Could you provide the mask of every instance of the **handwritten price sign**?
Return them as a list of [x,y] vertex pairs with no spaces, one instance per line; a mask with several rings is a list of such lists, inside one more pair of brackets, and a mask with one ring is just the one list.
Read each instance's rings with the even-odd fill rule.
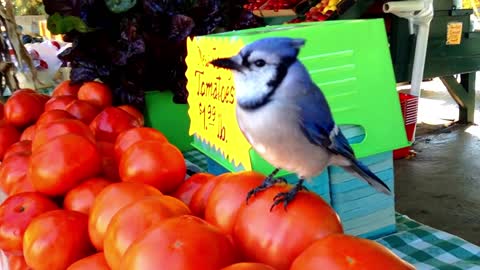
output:
[[242,164],[245,169],[250,170],[251,166],[249,153],[250,145],[246,140],[239,128],[237,123],[235,111],[235,91],[232,72],[227,70],[214,67],[209,62],[217,58],[225,57],[229,57],[237,54],[244,45],[240,40],[232,41],[224,38],[212,39],[200,39],[194,38],[187,41],[187,55],[186,59],[187,67],[186,75],[188,80],[187,87],[189,94],[188,101],[189,105],[189,109],[188,113],[191,121],[189,134],[194,135],[207,142],[216,149],[219,149],[226,159],[236,165]]

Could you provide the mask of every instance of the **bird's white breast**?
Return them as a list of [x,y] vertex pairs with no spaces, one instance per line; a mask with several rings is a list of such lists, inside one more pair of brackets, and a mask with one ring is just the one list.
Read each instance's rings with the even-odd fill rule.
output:
[[249,142],[258,153],[267,161],[275,166],[298,174],[299,176],[309,178],[318,175],[325,168],[329,161],[330,155],[326,150],[310,143],[301,131],[298,118],[299,112],[297,107],[288,105],[277,100],[275,100],[258,109],[251,111],[247,111],[237,106],[237,117],[240,128]]

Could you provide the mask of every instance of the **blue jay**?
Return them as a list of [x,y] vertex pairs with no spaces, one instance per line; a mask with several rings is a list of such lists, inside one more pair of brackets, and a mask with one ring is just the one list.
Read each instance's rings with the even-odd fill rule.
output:
[[305,67],[297,58],[300,48],[304,46],[306,40],[280,37],[260,39],[246,46],[236,55],[230,58],[216,59],[210,62],[213,66],[233,70],[236,100],[236,113],[239,126],[242,132],[251,145],[262,157],[276,168],[261,185],[247,193],[247,204],[249,198],[283,180],[275,176],[281,168],[297,174],[299,181],[290,191],[280,193],[275,197],[272,208],[283,202],[285,208],[304,187],[304,181],[320,174],[329,165],[340,166],[351,173],[361,178],[377,190],[386,194],[391,194],[389,187],[363,164],[357,160],[350,145],[334,121],[328,104],[321,90],[311,79]]

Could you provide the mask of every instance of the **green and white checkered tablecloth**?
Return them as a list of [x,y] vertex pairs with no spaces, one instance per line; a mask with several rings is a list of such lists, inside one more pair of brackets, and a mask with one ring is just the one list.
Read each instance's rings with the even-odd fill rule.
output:
[[[399,256],[412,264],[419,270],[431,270],[435,269],[446,270],[480,270],[480,247],[479,247],[451,234],[438,230],[415,221],[404,215],[397,213],[396,218],[398,232],[375,240],[387,247]],[[185,158],[190,164],[189,168],[195,171],[207,171],[207,161],[204,155],[197,151],[193,150],[184,153]]]
[[375,240],[390,249],[395,253],[421,270],[439,269],[446,270],[460,270],[464,269],[475,270],[480,270],[480,247],[479,247],[451,234],[441,231],[417,222],[403,215],[397,213],[396,217],[398,232]]
[[[190,168],[188,165],[194,165],[191,169],[195,170],[206,171],[208,170],[206,157],[200,152],[196,150],[190,150],[192,151],[183,152],[184,157],[187,161],[187,166]],[[199,168],[194,168],[197,167]]]

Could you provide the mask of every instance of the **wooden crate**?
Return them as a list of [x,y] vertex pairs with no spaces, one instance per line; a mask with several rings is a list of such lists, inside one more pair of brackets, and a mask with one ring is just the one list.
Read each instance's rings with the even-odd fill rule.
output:
[[[374,238],[383,235],[395,232],[396,228],[395,223],[395,203],[394,196],[388,196],[375,190],[365,182],[339,167],[332,166],[328,167],[331,198],[331,204],[339,216],[344,227],[345,233],[370,238]],[[366,165],[381,179],[388,185],[390,189],[394,192],[394,175],[393,154],[391,150],[386,152],[377,154],[359,159]],[[358,127],[354,126],[342,127],[341,128],[350,143],[363,141],[364,136],[363,131]]]

